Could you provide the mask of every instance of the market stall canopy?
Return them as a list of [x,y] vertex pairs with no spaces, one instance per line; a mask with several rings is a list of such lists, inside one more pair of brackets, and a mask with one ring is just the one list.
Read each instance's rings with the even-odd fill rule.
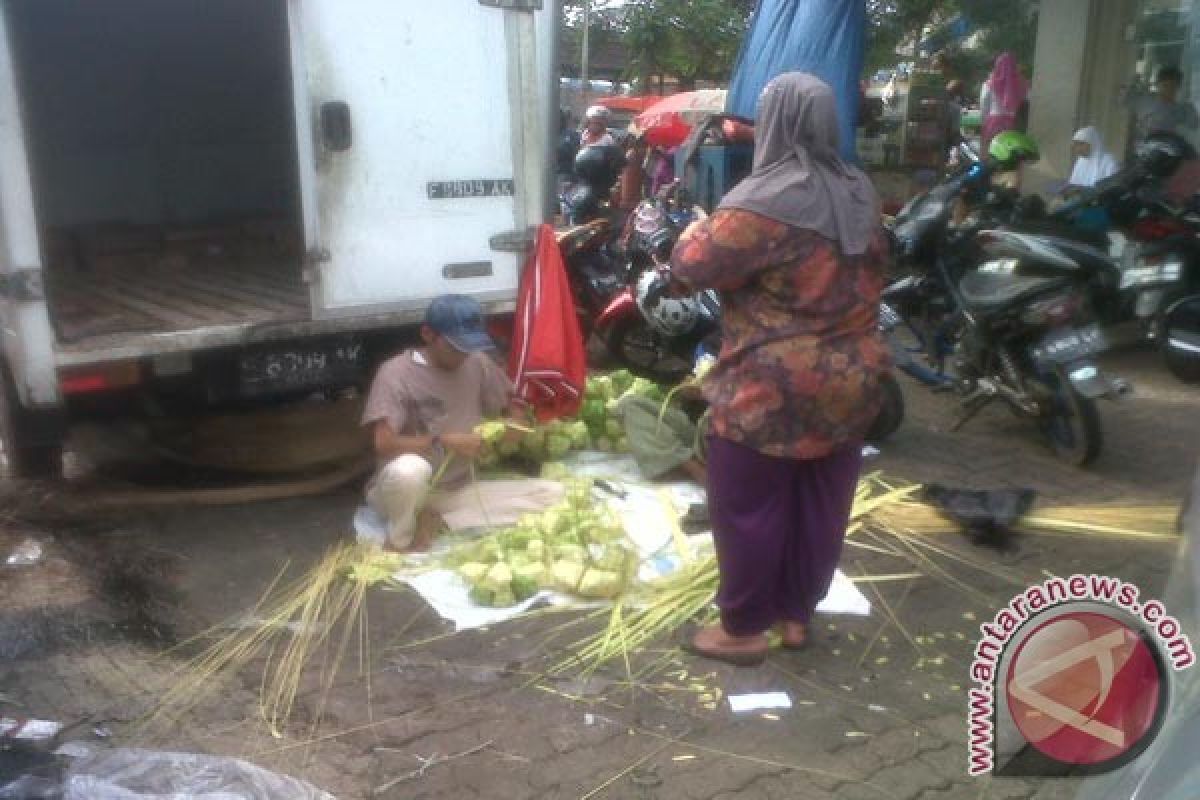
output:
[[704,117],[723,112],[727,98],[727,90],[715,89],[706,89],[680,93],[664,98],[645,110],[635,118],[631,128],[633,132],[644,135],[650,144],[667,147],[677,146],[685,140],[692,127]]
[[595,100],[595,104],[617,111],[624,111],[636,113],[642,112],[664,99],[662,95],[650,95],[648,96],[622,96],[602,97]]

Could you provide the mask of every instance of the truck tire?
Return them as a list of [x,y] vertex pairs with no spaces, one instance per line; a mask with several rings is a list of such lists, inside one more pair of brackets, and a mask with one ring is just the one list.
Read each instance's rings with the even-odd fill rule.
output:
[[62,476],[62,429],[58,415],[50,412],[36,412],[27,410],[20,404],[15,385],[7,365],[0,365],[0,381],[4,382],[0,396],[0,438],[8,468],[8,477],[16,479],[54,479]]

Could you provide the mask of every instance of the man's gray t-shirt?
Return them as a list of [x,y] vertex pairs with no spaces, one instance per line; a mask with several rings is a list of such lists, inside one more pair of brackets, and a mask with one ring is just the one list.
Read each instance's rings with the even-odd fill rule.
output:
[[[513,396],[513,385],[501,369],[484,353],[470,354],[460,368],[452,372],[428,364],[419,350],[408,350],[384,363],[374,379],[365,407],[362,424],[368,427],[385,420],[395,434],[409,436],[470,432],[485,418],[501,414],[507,409]],[[470,469],[469,462],[456,457],[447,468],[439,483],[440,488],[456,488],[466,482]],[[432,464],[436,472],[444,459],[444,453],[435,453]]]
[[1169,103],[1154,95],[1141,95],[1136,98],[1133,106],[1135,116],[1137,139],[1141,140],[1154,133],[1169,132],[1180,134],[1196,130],[1200,123],[1196,108],[1188,101]]

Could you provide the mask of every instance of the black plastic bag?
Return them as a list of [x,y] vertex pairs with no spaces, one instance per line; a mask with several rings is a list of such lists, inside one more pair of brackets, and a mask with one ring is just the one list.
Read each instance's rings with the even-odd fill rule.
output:
[[1032,489],[973,490],[947,487],[939,485],[927,485],[923,491],[923,498],[943,514],[961,525],[977,544],[1009,549],[1014,546],[1011,540],[1011,529],[1031,508],[1038,494]]

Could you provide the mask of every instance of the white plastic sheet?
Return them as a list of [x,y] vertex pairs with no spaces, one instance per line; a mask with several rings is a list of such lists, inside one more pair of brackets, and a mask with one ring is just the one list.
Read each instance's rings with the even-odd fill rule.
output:
[[333,796],[305,782],[265,770],[244,761],[227,757],[121,748],[97,751],[76,760],[68,770],[64,786],[64,800],[336,800]]
[[[638,580],[649,581],[669,574],[680,566],[682,559],[676,551],[669,514],[684,512],[690,504],[704,502],[704,491],[694,484],[685,482],[648,484],[642,480],[635,461],[629,456],[585,451],[570,454],[564,461],[574,475],[604,480],[617,495],[603,489],[596,489],[596,500],[609,503],[618,514],[641,559]],[[444,619],[453,622],[457,630],[478,628],[516,618],[539,604],[584,608],[602,605],[557,592],[543,591],[520,604],[506,608],[483,607],[470,602],[468,585],[452,570],[438,569],[412,573],[402,571],[396,577],[411,586]],[[830,590],[816,611],[831,614],[870,615],[870,602],[839,569],[835,574]],[[361,541],[378,537],[383,522],[369,509],[363,506],[354,521]],[[687,536],[691,556],[712,551],[711,535]],[[465,540],[457,533],[439,545],[445,547]],[[425,561],[422,556],[409,556],[415,562]]]

